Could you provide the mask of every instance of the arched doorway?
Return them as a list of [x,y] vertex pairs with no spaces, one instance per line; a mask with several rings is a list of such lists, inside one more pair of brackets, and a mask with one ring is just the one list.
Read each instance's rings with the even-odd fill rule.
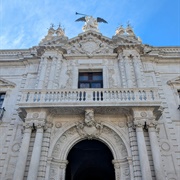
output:
[[68,155],[67,159],[69,162],[67,166],[66,173],[66,180],[115,180],[115,175],[114,168],[112,163],[113,157],[111,152],[107,146],[101,142],[96,140],[83,140],[75,145],[71,150]]

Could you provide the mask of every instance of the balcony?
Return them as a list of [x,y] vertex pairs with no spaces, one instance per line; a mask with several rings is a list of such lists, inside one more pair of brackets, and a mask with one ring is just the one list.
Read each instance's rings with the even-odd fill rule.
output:
[[117,89],[106,89],[79,89],[71,90],[73,89],[57,90],[23,90],[22,93],[21,99],[19,103],[19,108],[36,108],[40,107],[43,108],[58,107],[56,108],[65,107],[74,107],[72,108],[79,107],[111,107],[109,106],[116,107],[120,107],[155,106],[160,106],[160,99],[158,94],[158,90],[155,88],[135,88],[121,89],[115,88]]

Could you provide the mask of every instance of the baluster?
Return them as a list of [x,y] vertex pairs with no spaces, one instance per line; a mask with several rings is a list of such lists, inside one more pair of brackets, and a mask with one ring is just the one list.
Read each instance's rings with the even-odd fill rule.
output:
[[100,94],[98,90],[97,93],[97,101],[100,101]]
[[42,91],[40,98],[40,102],[43,103],[47,100],[44,99],[46,98],[46,94],[43,92]]
[[60,94],[58,90],[56,100],[58,103],[60,99]]
[[49,101],[50,103],[53,99],[53,95],[51,91],[49,97]]
[[139,91],[139,100],[142,100],[142,94],[140,90]]
[[143,89],[143,100],[145,100],[146,102],[147,96],[146,98],[146,93]]
[[125,100],[126,102],[127,99],[126,95],[126,91],[123,91],[123,100]]
[[47,91],[45,97],[45,103],[48,99],[48,97],[49,95]]
[[78,91],[76,92],[77,98],[76,100],[79,101],[80,92]]
[[26,100],[24,101],[28,102],[30,94],[28,91],[26,98]]
[[123,95],[122,91],[119,91],[120,100],[122,101],[123,99]]
[[78,101],[78,92],[76,92],[78,91],[74,92],[74,100],[77,101]]
[[131,100],[129,89],[127,92],[127,100],[131,101],[129,100]]
[[86,92],[84,90],[83,97],[83,101],[86,101]]
[[93,91],[93,101],[96,101],[96,91]]
[[53,94],[53,102],[56,102],[57,98],[57,94],[56,90]]
[[134,91],[131,91],[131,95],[133,102],[135,99]]
[[41,93],[41,92],[38,93],[38,97],[37,101],[39,102],[40,101]]
[[67,98],[68,95],[67,91],[65,91],[64,96],[64,100],[67,101],[68,97]]
[[61,91],[60,94],[60,100],[62,103],[63,99],[63,91]]
[[82,99],[82,91],[80,91],[79,96],[79,101],[83,100]]
[[100,93],[101,99],[102,102],[104,100],[103,97],[104,92],[103,91],[100,92],[101,94]]
[[154,99],[154,94],[153,90],[149,91],[151,92],[151,99],[154,100],[155,98]]

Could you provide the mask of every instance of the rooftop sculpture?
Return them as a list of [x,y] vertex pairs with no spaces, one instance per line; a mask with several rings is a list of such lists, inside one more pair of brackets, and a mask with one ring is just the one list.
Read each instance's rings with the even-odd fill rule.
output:
[[99,32],[98,25],[98,23],[103,22],[103,23],[107,23],[107,21],[99,17],[95,18],[92,18],[94,17],[88,15],[82,14],[76,12],[76,15],[85,15],[82,17],[77,19],[76,22],[80,21],[84,21],[85,23],[85,24],[82,29],[84,32],[89,30],[93,30],[97,32]]

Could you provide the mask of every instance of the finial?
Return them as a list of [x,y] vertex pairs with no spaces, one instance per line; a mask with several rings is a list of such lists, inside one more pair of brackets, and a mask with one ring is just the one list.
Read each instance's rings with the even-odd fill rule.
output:
[[60,22],[56,31],[57,36],[64,36],[65,34],[65,28],[62,28],[61,24]]
[[51,25],[50,28],[53,28],[54,26],[54,24],[53,23],[49,24]]
[[125,31],[122,24],[120,25],[119,26],[116,30],[115,35],[122,35],[126,32]]

